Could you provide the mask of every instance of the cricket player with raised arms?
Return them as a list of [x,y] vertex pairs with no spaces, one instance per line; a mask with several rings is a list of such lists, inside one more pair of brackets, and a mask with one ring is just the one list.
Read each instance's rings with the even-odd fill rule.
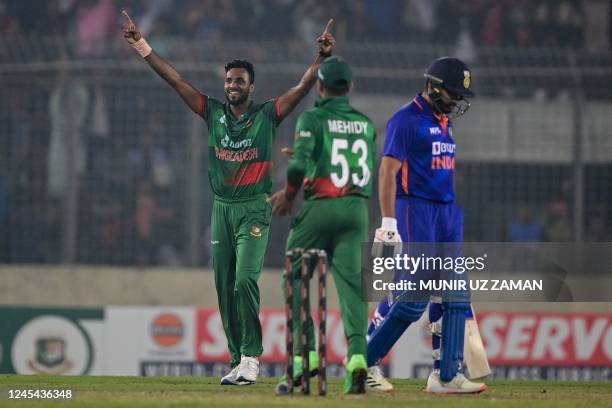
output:
[[234,60],[226,64],[224,86],[225,102],[203,94],[188,82],[166,61],[152,50],[129,16],[124,12],[125,20],[123,34],[127,42],[141,55],[154,71],[172,87],[192,110],[206,121],[208,129],[209,180],[215,196],[212,213],[211,238],[214,274],[220,312],[231,357],[231,370],[220,382],[225,385],[245,385],[255,383],[259,370],[259,357],[262,353],[262,330],[259,318],[260,298],[258,283],[268,242],[269,227],[271,219],[271,205],[266,201],[272,189],[271,169],[272,165],[272,148],[276,134],[276,128],[293,110],[317,82],[317,72],[320,65],[332,52],[335,40],[330,31],[333,21],[329,21],[318,41],[319,47],[315,61],[306,71],[298,84],[279,96],[261,103],[255,103],[252,99],[255,88],[255,74],[252,63],[242,60]]
[[[449,118],[463,115],[470,106],[468,99],[475,96],[471,88],[471,70],[458,58],[444,57],[433,62],[425,72],[425,90],[415,96],[413,100],[399,109],[388,122],[384,151],[379,171],[379,199],[382,218],[381,227],[376,230],[375,241],[389,244],[438,242],[457,243],[463,241],[463,213],[455,203],[454,179],[455,159],[455,143]],[[450,301],[437,297],[431,299],[429,317],[433,327],[438,327],[432,338],[434,353],[434,369],[428,379],[426,391],[434,393],[478,393],[486,390],[486,384],[472,382],[460,372],[463,362],[466,315],[471,313],[469,292],[462,298],[454,298]],[[367,354],[369,367],[367,384],[370,389],[389,392],[393,387],[383,376],[378,363],[387,354],[411,323],[419,320],[428,302],[396,300],[385,297],[381,300],[370,328]],[[444,314],[441,326],[437,323]]]
[[[304,111],[299,117],[296,128],[293,154],[289,162],[285,188],[271,196],[274,215],[289,215],[299,190],[303,187],[305,201],[293,223],[286,245],[288,251],[296,248],[325,250],[331,265],[340,303],[342,320],[348,345],[348,350],[344,388],[345,393],[364,393],[367,374],[366,354],[367,304],[362,298],[362,264],[361,253],[362,243],[367,241],[368,221],[368,200],[371,195],[375,168],[375,127],[370,119],[350,105],[347,95],[352,87],[352,72],[349,64],[341,58],[329,57],[318,69],[318,90],[320,97],[314,108]],[[309,310],[307,335],[309,351],[309,366],[314,368],[318,365],[313,324]],[[294,282],[293,311],[295,321],[299,321],[299,279]],[[313,373],[302,373],[301,356],[294,363],[294,378]],[[293,266],[295,277],[299,276],[300,259],[296,259]],[[294,338],[299,338],[301,331],[300,325],[294,325]],[[302,352],[296,344],[296,356]]]

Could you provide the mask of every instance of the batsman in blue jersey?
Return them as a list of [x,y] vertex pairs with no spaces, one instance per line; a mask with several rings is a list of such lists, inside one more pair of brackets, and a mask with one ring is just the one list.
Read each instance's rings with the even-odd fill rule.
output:
[[[463,213],[454,201],[455,143],[449,118],[463,115],[470,106],[468,99],[474,97],[471,87],[471,71],[460,59],[445,57],[434,61],[426,71],[426,88],[410,102],[399,109],[388,122],[384,151],[379,173],[379,198],[382,215],[382,226],[376,231],[375,242],[391,243],[408,242],[463,242]],[[477,393],[486,390],[486,385],[468,380],[460,371],[463,360],[464,335],[466,314],[471,313],[469,294],[464,299],[447,301],[442,298],[432,298],[429,310],[430,322],[437,322],[444,315],[440,336],[433,335],[432,345],[434,349],[434,369],[427,382],[427,391],[435,393]],[[369,366],[367,384],[371,390],[390,391],[393,387],[383,376],[378,363],[390,350],[411,323],[419,320],[427,306],[427,302],[411,301],[394,301],[385,297],[380,303],[370,329],[367,353]]]

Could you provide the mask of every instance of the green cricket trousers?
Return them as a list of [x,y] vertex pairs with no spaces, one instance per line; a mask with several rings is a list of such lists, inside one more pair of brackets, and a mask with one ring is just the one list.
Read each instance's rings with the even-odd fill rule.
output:
[[260,296],[258,285],[268,241],[269,227],[271,219],[271,206],[267,202],[265,193],[248,199],[238,200],[228,200],[215,196],[212,213],[211,241],[214,275],[220,313],[231,356],[231,366],[234,367],[240,363],[241,355],[252,356],[259,356],[263,353],[262,342],[262,330],[259,318]]
[[[367,239],[368,217],[367,199],[355,195],[337,198],[310,200],[305,201],[292,226],[287,243],[287,251],[295,248],[312,249],[324,249],[327,253],[339,297],[343,325],[348,344],[348,359],[354,354],[366,354],[366,334],[368,319],[368,305],[361,297],[362,283],[362,245]],[[299,308],[300,304],[299,279],[294,279],[300,275],[300,259],[293,263],[294,283],[293,313],[294,327],[294,339],[300,339]],[[308,340],[309,350],[315,351],[314,326],[308,309]],[[295,353],[301,353],[299,341],[295,341]]]

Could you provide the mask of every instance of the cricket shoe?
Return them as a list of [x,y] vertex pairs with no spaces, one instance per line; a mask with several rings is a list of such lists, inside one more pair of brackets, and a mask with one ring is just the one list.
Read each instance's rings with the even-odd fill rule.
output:
[[368,368],[367,374],[366,385],[367,390],[371,391],[380,392],[392,392],[394,387],[383,375],[381,367],[379,365],[375,365]]
[[222,377],[221,381],[221,385],[238,385],[237,380],[239,368],[239,364],[233,368],[232,369],[226,376]]
[[458,373],[450,382],[441,382],[439,370],[434,370],[430,375],[427,382],[426,392],[438,394],[471,394],[480,393],[486,391],[488,388],[486,384],[473,382],[467,379],[462,373]]
[[238,367],[237,377],[236,379],[237,385],[250,385],[256,382],[259,371],[259,361],[257,357],[243,356],[241,357],[241,361]]
[[362,394],[366,392],[365,385],[368,372],[365,356],[361,354],[354,354],[346,366],[346,372],[347,372],[344,385],[344,394]]
[[[301,385],[303,378],[303,358],[300,356],[295,356],[293,364],[293,386],[297,387]],[[317,351],[309,351],[309,366],[310,378],[315,377],[318,373],[319,358]],[[287,378],[285,374],[280,377],[279,383],[287,383]]]

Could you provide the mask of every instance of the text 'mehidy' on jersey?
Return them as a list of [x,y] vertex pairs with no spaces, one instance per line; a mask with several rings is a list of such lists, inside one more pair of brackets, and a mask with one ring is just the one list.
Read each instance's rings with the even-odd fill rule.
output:
[[384,150],[384,156],[392,157],[401,162],[401,167],[396,177],[397,197],[416,197],[443,203],[450,203],[454,201],[455,195],[454,188],[455,146],[450,123],[446,115],[437,115],[418,93],[411,102],[401,107],[388,121]]
[[300,115],[296,128],[295,152],[292,162],[300,161],[306,164],[304,179],[304,191],[306,199],[335,198],[348,195],[354,195],[366,198],[371,196],[375,167],[375,145],[376,131],[373,123],[368,117],[351,107],[346,96],[321,99],[317,101],[314,108],[306,110]]

